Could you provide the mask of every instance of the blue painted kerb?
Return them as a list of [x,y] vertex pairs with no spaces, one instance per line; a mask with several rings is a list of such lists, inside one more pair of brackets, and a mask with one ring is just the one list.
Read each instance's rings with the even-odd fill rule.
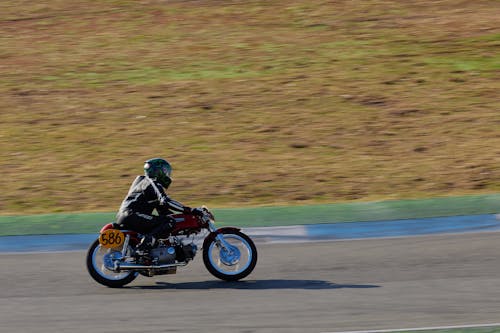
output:
[[383,221],[367,222],[324,224],[306,226],[307,236],[313,238],[322,238],[324,237],[336,239],[371,238],[390,237],[437,234],[446,233],[460,233],[486,231],[500,231],[500,222],[495,215],[490,214],[488,215],[458,216],[403,220]]

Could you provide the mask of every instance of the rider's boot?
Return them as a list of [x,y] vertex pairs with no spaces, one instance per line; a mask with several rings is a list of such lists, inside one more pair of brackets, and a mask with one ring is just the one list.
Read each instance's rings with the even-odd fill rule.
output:
[[156,241],[155,237],[151,234],[145,234],[138,245],[137,248],[138,251],[141,251],[145,253],[149,253],[153,248],[156,242]]

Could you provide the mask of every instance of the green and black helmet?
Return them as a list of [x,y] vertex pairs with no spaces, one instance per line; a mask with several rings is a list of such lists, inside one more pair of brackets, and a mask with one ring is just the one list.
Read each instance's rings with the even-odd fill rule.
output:
[[154,158],[146,161],[144,167],[145,175],[152,179],[156,180],[163,186],[165,190],[168,188],[172,181],[171,176],[172,172],[172,168],[169,162],[164,159],[160,158]]

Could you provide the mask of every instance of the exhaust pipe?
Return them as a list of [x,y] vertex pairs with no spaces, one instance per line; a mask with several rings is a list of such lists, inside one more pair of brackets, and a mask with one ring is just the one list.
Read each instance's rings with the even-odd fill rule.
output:
[[114,266],[113,271],[118,272],[122,270],[156,270],[185,266],[187,265],[187,262],[182,262],[173,264],[155,265],[143,265],[131,263],[126,263],[120,264],[120,263],[116,261]]

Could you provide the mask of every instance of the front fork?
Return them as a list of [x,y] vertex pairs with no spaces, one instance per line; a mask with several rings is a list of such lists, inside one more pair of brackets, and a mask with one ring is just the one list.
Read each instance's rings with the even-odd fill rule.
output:
[[221,233],[220,234],[212,221],[208,221],[209,229],[212,232],[216,234],[215,239],[216,244],[219,249],[223,249],[226,251],[231,252],[232,246],[226,241]]
[[[239,249],[226,241],[222,233],[215,227],[213,222],[209,220],[209,229],[214,236],[212,238],[218,248],[220,252],[220,259],[225,265],[232,266],[238,263],[241,255]],[[235,231],[240,229],[228,227],[226,229],[230,229]],[[207,243],[203,245],[209,245]],[[208,236],[206,240],[208,240]]]

